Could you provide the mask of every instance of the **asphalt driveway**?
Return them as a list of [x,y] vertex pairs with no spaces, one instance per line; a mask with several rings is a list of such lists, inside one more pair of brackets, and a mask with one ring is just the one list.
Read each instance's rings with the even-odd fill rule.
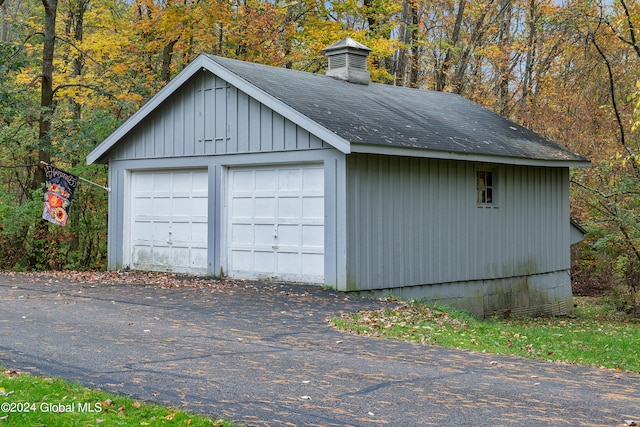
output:
[[625,420],[640,420],[640,375],[426,346],[349,335],[331,329],[325,319],[345,312],[383,306],[386,302],[352,297],[319,288],[286,284],[238,282],[196,287],[166,289],[158,285],[98,284],[59,281],[51,277],[0,274],[0,365],[47,376],[58,376],[117,393],[229,419],[248,426],[416,426],[420,425],[525,426],[573,425],[622,426]]

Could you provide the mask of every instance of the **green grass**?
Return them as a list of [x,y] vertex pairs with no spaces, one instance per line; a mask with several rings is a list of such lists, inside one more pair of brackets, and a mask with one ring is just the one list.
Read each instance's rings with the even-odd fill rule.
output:
[[177,409],[139,402],[125,397],[115,396],[101,391],[91,390],[76,384],[57,379],[45,378],[0,369],[0,427],[17,426],[47,427],[60,426],[201,426],[232,427],[231,423],[185,412]]
[[640,373],[640,320],[628,318],[614,310],[605,300],[581,297],[575,299],[578,305],[575,317],[536,318],[526,319],[478,319],[464,312],[449,308],[431,307],[417,302],[401,303],[396,308],[347,314],[330,320],[336,327],[356,334],[394,339],[423,344],[457,348],[491,353],[520,356],[531,358],[615,369]]

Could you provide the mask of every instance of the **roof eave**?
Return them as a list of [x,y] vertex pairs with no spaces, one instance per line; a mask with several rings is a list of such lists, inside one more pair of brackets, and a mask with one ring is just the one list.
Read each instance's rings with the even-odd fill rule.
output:
[[420,148],[401,147],[356,143],[351,142],[351,153],[358,153],[375,154],[429,158],[434,159],[468,161],[474,162],[528,166],[561,167],[589,167],[592,163],[588,160],[570,159],[541,159],[521,157],[498,156],[494,155],[473,153],[465,153],[424,149]]

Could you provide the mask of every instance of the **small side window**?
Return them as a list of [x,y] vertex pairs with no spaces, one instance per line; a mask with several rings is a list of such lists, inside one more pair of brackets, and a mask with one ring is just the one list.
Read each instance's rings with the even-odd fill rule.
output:
[[491,170],[477,170],[476,173],[477,201],[478,205],[495,205],[495,190],[494,186],[495,182],[494,172]]

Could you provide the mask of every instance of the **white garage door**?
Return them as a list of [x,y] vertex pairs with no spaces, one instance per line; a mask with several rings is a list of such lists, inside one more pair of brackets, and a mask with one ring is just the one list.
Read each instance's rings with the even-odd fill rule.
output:
[[131,269],[180,272],[198,274],[207,273],[207,241],[208,227],[207,223],[208,177],[207,170],[185,170],[181,171],[148,171],[132,172],[131,178],[132,200],[130,215],[130,265]]
[[250,278],[272,278],[313,283],[323,283],[324,275],[324,170],[322,165],[293,165],[288,166],[249,168],[230,168],[228,174],[227,234],[228,260],[227,272],[231,277]]

